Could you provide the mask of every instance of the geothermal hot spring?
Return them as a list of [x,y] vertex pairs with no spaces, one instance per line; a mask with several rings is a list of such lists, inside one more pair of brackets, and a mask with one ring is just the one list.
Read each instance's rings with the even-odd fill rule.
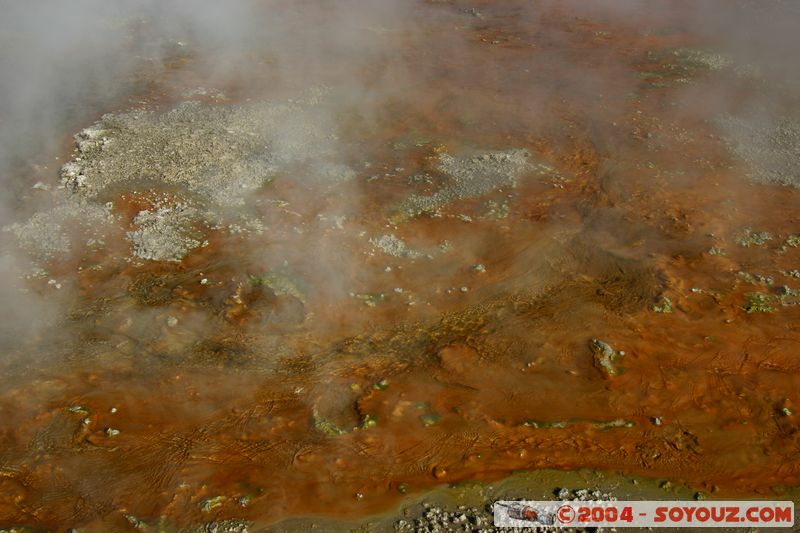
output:
[[1,0],[0,5],[0,298],[0,530],[17,532],[464,531],[493,531],[490,503],[498,499],[800,499],[800,85],[800,10],[794,1],[290,0],[77,2]]

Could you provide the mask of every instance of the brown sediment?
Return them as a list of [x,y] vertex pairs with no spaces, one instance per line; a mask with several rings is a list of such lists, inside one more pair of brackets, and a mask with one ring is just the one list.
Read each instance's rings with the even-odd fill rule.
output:
[[[313,222],[326,197],[313,183],[276,180],[269,193],[288,200],[294,212],[268,211],[270,231],[244,237],[208,230],[208,244],[176,263],[128,261],[127,229],[137,212],[152,205],[149,193],[121,193],[114,202],[123,227],[103,256],[79,257],[51,267],[52,276],[77,275],[75,299],[57,339],[12,354],[0,403],[0,525],[124,527],[130,519],[188,525],[229,517],[268,523],[311,514],[351,518],[382,512],[402,498],[401,485],[417,493],[444,483],[496,479],[518,470],[595,468],[679,480],[722,497],[771,495],[800,482],[797,401],[798,309],[794,298],[777,287],[799,285],[787,272],[800,267],[800,249],[783,245],[796,223],[797,189],[749,183],[700,115],[685,116],[667,105],[675,92],[630,81],[646,61],[645,51],[694,44],[691,35],[644,36],[628,28],[578,20],[554,9],[534,35],[513,17],[516,2],[479,8],[496,16],[468,30],[469,53],[443,63],[432,53],[420,59],[430,88],[402,97],[403,117],[383,117],[368,157],[394,175],[368,182],[372,169],[358,173],[359,224],[325,232],[320,240],[293,237],[297,224]],[[388,208],[408,196],[410,176],[430,172],[434,191],[445,178],[435,172],[439,154],[481,149],[523,148],[555,169],[560,179],[520,178],[518,185],[443,207],[440,217],[419,216],[387,229]],[[547,53],[589,68],[612,56],[602,96],[589,89],[562,93],[559,66],[548,61]],[[369,248],[368,237],[395,233],[436,259],[364,255]],[[263,277],[281,270],[283,257],[298,258],[290,275],[309,287],[279,291]],[[552,103],[542,129],[525,102],[533,82],[545,87],[534,96]],[[601,339],[614,351],[615,373],[596,367],[590,340]],[[330,269],[357,294],[386,294],[374,308],[329,282]],[[774,236],[763,245],[741,246],[735,240],[748,227]],[[540,69],[527,76],[483,76],[488,65],[514,73],[530,60]],[[747,312],[748,293],[763,293],[772,312]],[[440,78],[453,73],[471,83],[456,93]],[[434,31],[425,27],[421,40],[435,52],[440,45]],[[489,202],[507,206],[506,217],[487,216]],[[741,275],[739,271],[772,276],[771,286]],[[325,269],[316,262],[322,241],[334,243],[324,250]],[[408,149],[390,147],[399,138],[411,138]],[[444,240],[452,242],[452,253],[435,249]]]

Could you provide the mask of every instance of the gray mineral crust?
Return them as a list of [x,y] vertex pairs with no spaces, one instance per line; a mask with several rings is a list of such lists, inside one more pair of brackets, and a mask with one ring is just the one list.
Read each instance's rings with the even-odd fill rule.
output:
[[182,204],[171,207],[161,207],[154,211],[144,210],[137,214],[133,222],[137,228],[127,234],[133,245],[133,254],[139,258],[160,261],[179,261],[193,249],[198,247],[203,243],[193,236],[197,233],[191,225],[195,217],[195,209]]
[[514,187],[521,176],[526,173],[535,173],[542,175],[553,173],[553,169],[547,165],[531,161],[530,153],[524,149],[513,149],[505,151],[486,151],[467,156],[457,157],[447,154],[441,154],[439,161],[438,170],[449,178],[449,183],[431,195],[412,195],[398,206],[399,218],[410,219],[425,213],[432,214],[454,201],[480,197],[493,191],[507,187]]
[[726,116],[718,121],[719,126],[725,131],[727,142],[733,154],[748,165],[748,176],[751,181],[758,183],[800,187],[800,122],[786,118],[774,123],[767,121],[746,120],[732,116]]
[[[335,136],[322,126],[314,106],[299,102],[285,103],[260,102],[231,105],[206,105],[190,100],[166,112],[140,110],[105,115],[95,124],[76,135],[78,155],[61,169],[61,179],[64,187],[87,198],[94,198],[109,188],[147,182],[184,187],[202,198],[221,205],[241,205],[248,194],[262,186],[288,165],[330,155]],[[334,168],[335,175],[347,175],[350,169]],[[323,177],[331,172],[331,166],[322,167]]]

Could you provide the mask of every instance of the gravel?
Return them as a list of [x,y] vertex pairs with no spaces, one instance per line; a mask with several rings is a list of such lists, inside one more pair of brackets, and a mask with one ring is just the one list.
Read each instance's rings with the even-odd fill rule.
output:
[[422,256],[420,252],[410,249],[404,241],[393,234],[387,234],[378,238],[370,239],[370,243],[385,254],[393,257],[412,258],[416,258]]
[[246,521],[232,519],[206,523],[199,527],[189,530],[189,533],[247,533],[250,529],[250,523]]
[[[414,532],[433,533],[456,532],[483,532],[508,531],[508,528],[494,528],[494,518],[491,503],[481,508],[461,506],[454,508],[446,508],[423,503],[411,513],[414,518],[401,519],[395,522],[394,527],[395,532]],[[598,490],[586,489],[562,489],[554,491],[555,498],[560,501],[612,501],[617,499],[610,494]],[[527,527],[525,528],[515,528],[514,531],[527,532],[546,532],[554,529],[546,527]],[[563,531],[577,531],[573,529],[559,529]],[[594,528],[596,532],[602,528]]]

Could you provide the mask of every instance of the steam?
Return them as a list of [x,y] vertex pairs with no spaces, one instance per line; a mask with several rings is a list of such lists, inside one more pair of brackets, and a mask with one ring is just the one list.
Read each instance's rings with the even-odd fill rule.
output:
[[[739,65],[751,66],[763,80],[763,92],[742,102],[735,92],[718,84],[703,95],[717,115],[746,109],[745,121],[779,124],[784,109],[776,104],[775,91],[789,95],[800,79],[800,69],[791,57],[800,10],[790,2],[741,1],[696,4],[631,1],[597,2],[541,2],[520,8],[512,5],[489,8],[420,2],[339,2],[327,9],[290,1],[193,1],[112,3],[88,0],[67,4],[53,0],[28,5],[5,0],[0,5],[5,15],[0,23],[0,125],[0,169],[4,191],[0,220],[4,226],[52,202],[53,192],[30,188],[39,180],[55,189],[54,173],[65,161],[55,159],[69,142],[67,133],[79,130],[98,119],[103,112],[139,105],[133,98],[145,92],[176,101],[197,86],[226,92],[240,99],[291,98],[313,87],[329,88],[326,106],[271,127],[276,150],[287,152],[306,121],[308,127],[330,132],[333,140],[324,150],[340,153],[335,163],[363,178],[365,143],[337,140],[353,126],[362,135],[375,135],[390,113],[398,114],[413,99],[428,98],[444,113],[454,113],[462,123],[475,124],[488,120],[505,121],[530,134],[559,134],[564,129],[549,103],[556,98],[584,112],[603,129],[618,117],[607,95],[625,93],[636,86],[622,75],[630,66],[611,59],[598,65],[583,64],[573,56],[558,57],[557,46],[545,58],[534,51],[519,58],[517,71],[499,70],[488,55],[468,53],[474,31],[481,35],[482,27],[509,27],[509,15],[532,36],[547,31],[548,18],[569,12],[591,22],[658,34],[685,32],[696,36],[699,43]],[[315,214],[323,221],[351,213],[350,224],[356,224],[363,207],[359,184],[344,185],[344,199]],[[507,93],[501,103],[484,102],[474,107],[468,85],[476,83],[486,88],[528,84],[524,92]],[[604,150],[613,146],[590,125],[588,132]],[[687,87],[685,105],[694,105],[699,90]],[[331,285],[339,295],[350,292],[344,281]],[[547,38],[568,41],[570,35],[554,33]],[[501,47],[506,36],[487,36]],[[6,271],[5,282],[17,277]],[[20,263],[10,256],[5,264]]]
[[[647,50],[605,51],[604,39],[646,35],[660,52],[707,75],[671,89],[663,103],[730,139],[730,155],[761,166],[778,159],[779,178],[761,180],[797,186],[800,180],[781,181],[786,172],[798,176],[795,150],[750,152],[775,131],[795,120],[800,68],[796,60],[800,7],[793,1],[662,2],[637,0],[494,2],[371,0],[246,0],[36,1],[0,0],[0,226],[7,229],[0,234],[0,349],[61,339],[54,330],[91,291],[118,282],[98,275],[96,285],[79,283],[77,268],[142,266],[141,276],[115,288],[134,304],[78,319],[80,325],[97,330],[114,350],[126,355],[161,340],[159,356],[176,358],[206,350],[236,357],[239,337],[210,338],[253,313],[236,334],[256,341],[259,369],[302,354],[312,343],[323,352],[348,335],[395,324],[402,312],[434,321],[445,312],[519,288],[515,282],[542,290],[568,272],[593,265],[593,249],[567,250],[570,239],[582,231],[644,237],[657,231],[644,223],[631,230],[617,202],[628,194],[614,170],[618,154],[653,149],[661,139],[645,134],[647,117],[627,117],[642,80],[630,73],[647,60]],[[523,182],[558,206],[557,192],[579,177],[614,199],[587,208],[572,220],[554,207],[540,234],[499,256],[497,282],[480,293],[465,281],[489,277],[483,258],[509,238],[503,221],[519,199],[513,187]],[[150,144],[175,149],[165,180],[182,192],[122,216],[108,206],[122,182],[97,181],[112,169],[146,178]],[[309,363],[309,410],[344,410],[356,393],[334,391],[328,378],[354,361]],[[229,269],[191,263],[192,252],[217,245],[238,261]],[[163,260],[179,280],[179,289],[162,283],[150,260]],[[442,205],[470,201],[478,214],[440,213]],[[432,282],[414,294],[406,288],[423,269]],[[669,44],[690,35],[696,47],[683,56]],[[496,233],[472,231],[472,215],[495,225]],[[385,361],[361,372],[364,384],[391,365]],[[217,293],[196,307],[192,291],[211,287]],[[86,151],[66,155],[77,132]],[[647,252],[615,243],[636,261]],[[218,143],[207,151],[193,135]],[[254,180],[234,181],[243,167]],[[214,231],[225,232],[226,243],[213,242]],[[191,295],[176,303],[170,300],[178,291]],[[387,300],[397,304],[389,313],[379,306]],[[668,183],[678,191],[681,177]],[[183,141],[175,141],[178,121]],[[373,341],[360,339],[366,352]]]
[[[386,26],[401,24],[413,11],[383,1],[368,9],[351,1],[327,14],[318,13],[309,21],[309,11],[293,2],[227,2],[195,1],[111,3],[93,0],[66,3],[50,0],[26,6],[17,2],[2,1],[4,16],[0,22],[0,95],[0,177],[5,193],[0,204],[0,225],[18,224],[3,234],[5,255],[2,274],[3,294],[23,297],[4,322],[10,332],[40,324],[29,316],[44,316],[38,309],[55,307],[26,287],[27,257],[11,254],[26,228],[24,220],[38,211],[59,210],[58,168],[67,161],[57,158],[71,142],[68,136],[97,120],[102,113],[140,104],[132,99],[144,91],[176,98],[198,86],[216,88],[223,84],[250,98],[287,97],[330,83],[350,83],[357,88],[369,63],[394,49]],[[326,111],[285,121],[271,132],[275,147],[287,156],[303,121],[314,121],[307,127],[332,129],[332,115]],[[56,213],[29,219],[27,230],[35,231],[35,224],[58,224],[61,244],[71,232],[70,222]],[[360,100],[371,88],[346,92],[351,104]],[[60,279],[50,285],[62,288]]]

